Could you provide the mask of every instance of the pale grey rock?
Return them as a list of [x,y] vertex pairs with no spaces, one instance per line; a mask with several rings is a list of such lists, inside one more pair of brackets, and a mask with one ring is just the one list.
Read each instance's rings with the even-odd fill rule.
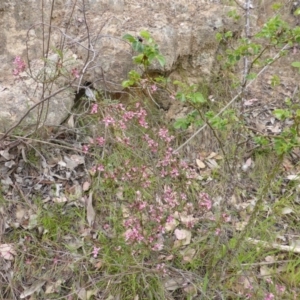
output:
[[[19,121],[28,110],[42,100],[44,87],[44,97],[54,94],[44,106],[42,124],[57,125],[63,121],[72,107],[76,90],[86,82],[92,82],[94,88],[114,92],[122,90],[121,83],[126,78],[129,71],[135,67],[132,62],[132,51],[130,45],[121,39],[124,34],[129,33],[135,36],[142,30],[148,30],[157,42],[162,53],[166,58],[166,65],[163,69],[157,62],[151,67],[151,71],[157,73],[174,73],[195,82],[210,75],[218,45],[215,35],[218,30],[240,31],[242,27],[226,16],[230,8],[213,1],[166,0],[162,1],[140,0],[94,0],[86,1],[86,20],[83,14],[83,6],[80,0],[74,8],[74,0],[56,0],[53,14],[49,55],[44,66],[42,47],[41,1],[0,0],[0,61],[1,65],[0,82],[0,132],[3,132]],[[26,63],[27,69],[16,78],[13,74],[15,56],[20,56]],[[63,45],[64,58],[64,75],[55,77],[56,67],[60,60],[56,50]],[[37,119],[38,109],[34,109],[21,124],[34,125]],[[49,24],[50,7],[51,1],[44,1],[45,5],[44,24]],[[71,76],[75,67],[84,74],[78,79]],[[72,80],[72,87],[58,92]],[[47,40],[49,27],[45,26],[44,36]],[[47,80],[43,88],[42,77],[45,73]]]

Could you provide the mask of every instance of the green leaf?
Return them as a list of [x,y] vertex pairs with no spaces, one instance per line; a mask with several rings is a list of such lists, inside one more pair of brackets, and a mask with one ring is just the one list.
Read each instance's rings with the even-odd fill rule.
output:
[[190,126],[190,122],[186,119],[188,118],[180,118],[176,120],[174,124],[174,128],[177,129],[181,129],[185,130]]
[[166,61],[164,56],[160,54],[156,56],[156,58],[161,66],[163,67],[165,65]]
[[280,9],[280,7],[281,9],[283,5],[279,3],[276,3],[272,5],[272,9],[275,11]]
[[268,140],[266,138],[259,136],[254,136],[253,138],[254,142],[261,146],[265,146],[269,144]]
[[250,73],[245,77],[249,80],[251,80],[256,78],[257,76],[257,74],[255,73]]
[[271,79],[271,86],[274,87],[279,85],[280,83],[280,77],[276,75],[273,75]]
[[223,38],[221,33],[216,33],[215,37],[218,42],[220,42],[222,39]]
[[289,110],[279,109],[277,109],[273,111],[274,116],[279,120],[284,120],[292,116],[291,115],[291,114]]
[[122,87],[124,87],[124,88],[132,86],[133,84],[132,80],[126,80],[122,82]]
[[165,84],[166,84],[171,80],[168,78],[163,77],[165,76],[159,76],[154,78],[155,82]]
[[60,49],[56,49],[56,52],[59,56],[62,61],[63,59],[63,51]]
[[300,68],[300,62],[296,61],[297,62],[294,62],[291,64],[293,67]]
[[280,137],[276,138],[274,138],[274,145],[275,151],[276,151],[278,155],[286,154],[290,152],[292,149],[293,144],[289,143]]
[[136,38],[129,34],[125,34],[123,37],[123,39],[129,41],[130,43],[134,43],[132,42],[136,41]]
[[297,109],[295,114],[297,118],[298,117],[299,119],[300,115],[300,109]]
[[142,43],[135,39],[133,43],[132,41],[132,47],[134,51],[141,53],[143,52],[145,47]]
[[295,40],[298,44],[300,41],[300,35],[298,35],[294,37]]
[[292,105],[292,101],[291,98],[287,97],[287,99],[286,97],[284,101],[287,106],[291,106]]
[[144,62],[144,54],[142,53],[137,56],[133,57],[134,62],[137,64],[143,64]]
[[177,97],[175,98],[181,101],[181,102],[185,102],[186,100],[186,95],[182,92],[178,92],[175,97]]
[[296,16],[300,15],[300,8],[297,8],[294,12],[295,17]]
[[230,38],[234,35],[233,34],[231,31],[227,31],[225,34],[225,38]]
[[147,40],[151,39],[149,38],[151,37],[149,32],[145,30],[143,30],[140,32],[140,36]]
[[193,101],[191,102],[196,104],[198,103],[203,104],[207,102],[203,95],[199,92],[194,92],[196,93],[192,93],[190,96],[190,100]]
[[156,58],[156,54],[155,53],[151,53],[148,55],[148,59],[150,63],[151,62]]
[[133,70],[129,72],[129,76],[130,80],[138,81],[140,78],[140,74],[138,73],[134,70]]

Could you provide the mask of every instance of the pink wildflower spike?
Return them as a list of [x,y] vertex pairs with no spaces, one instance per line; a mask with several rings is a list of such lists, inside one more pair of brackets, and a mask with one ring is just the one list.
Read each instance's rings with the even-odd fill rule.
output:
[[91,110],[91,114],[96,114],[98,111],[98,104],[94,103],[96,104],[93,104]]
[[79,78],[79,73],[77,69],[78,68],[74,68],[71,70],[71,74],[76,78]]
[[97,258],[100,248],[97,248],[95,245],[92,252],[94,258]]
[[152,247],[153,252],[154,251],[161,251],[163,248],[163,244],[157,243]]
[[200,201],[199,205],[202,206],[206,207],[207,210],[211,210],[212,206],[212,201],[207,193],[202,193],[200,194],[201,202]]
[[13,62],[16,67],[13,71],[13,75],[18,76],[19,74],[20,73],[24,71],[26,67],[26,65],[24,61],[22,60],[20,56],[16,56],[14,62]]
[[105,169],[103,165],[98,165],[97,169],[99,172],[103,172]]
[[274,294],[270,293],[269,293],[265,296],[264,300],[271,300],[275,299],[275,298]]
[[96,140],[96,141],[99,146],[104,146],[105,142],[106,142],[105,138],[101,137],[97,137]]
[[110,229],[110,225],[108,224],[104,224],[103,228],[106,230],[109,230]]
[[157,91],[157,86],[155,85],[151,85],[150,89],[151,87],[151,90],[152,94],[153,92]]
[[278,292],[279,293],[283,293],[285,290],[285,286],[277,285],[276,284],[276,288]]
[[114,125],[115,124],[115,120],[110,116],[105,116],[107,117],[103,118],[103,121],[106,127],[110,125]]
[[82,149],[84,153],[88,153],[89,149],[89,146],[88,145],[84,145],[83,144]]

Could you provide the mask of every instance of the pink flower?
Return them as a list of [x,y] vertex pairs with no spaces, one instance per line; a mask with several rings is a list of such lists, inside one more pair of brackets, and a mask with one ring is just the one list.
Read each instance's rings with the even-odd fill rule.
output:
[[285,286],[277,285],[276,284],[276,288],[278,292],[279,293],[283,293],[285,290]]
[[200,201],[199,205],[202,206],[206,207],[207,210],[211,210],[212,206],[212,202],[208,194],[206,193],[202,193],[200,194],[201,202]]
[[163,249],[163,244],[159,243],[156,243],[152,248],[152,250],[157,251],[159,251]]
[[150,138],[148,134],[145,134],[144,139],[147,141],[148,145],[152,152],[157,152],[158,148],[158,143],[154,141],[154,140]]
[[100,248],[97,248],[95,245],[92,252],[94,258],[96,258],[98,255]]
[[125,122],[126,122],[134,118],[135,114],[133,111],[126,111],[123,115],[122,117]]
[[112,125],[115,124],[115,120],[110,116],[105,116],[107,117],[103,118],[103,121],[106,127],[110,125],[111,123]]
[[14,62],[13,62],[16,67],[13,71],[13,75],[18,76],[19,74],[20,73],[24,71],[26,67],[26,65],[24,61],[22,60],[20,56],[16,56]]
[[96,114],[98,111],[98,104],[93,104],[91,110],[91,114]]
[[269,293],[265,296],[264,300],[273,300],[275,298],[274,294],[270,293]]
[[108,224],[106,224],[102,227],[106,230],[109,230],[110,229],[110,225]]
[[140,231],[137,227],[130,229],[126,230],[125,235],[125,241],[128,242],[132,242],[130,243],[136,242],[140,242],[145,239],[144,238],[140,232]]
[[71,74],[76,78],[79,78],[79,73],[77,69],[78,68],[74,68],[71,70]]
[[219,229],[218,227],[215,231],[215,235],[218,236],[220,235],[221,231],[220,227]]
[[83,144],[82,149],[84,153],[88,153],[89,149],[89,146],[88,145],[84,145]]
[[167,218],[166,222],[169,223],[173,221],[174,219],[174,217],[170,215],[167,217]]
[[169,133],[168,129],[164,128],[162,128],[160,129],[158,134],[160,138],[168,143],[172,141],[174,138],[174,136],[170,136]]
[[104,146],[105,142],[106,142],[104,138],[102,137],[98,137],[97,139],[96,137],[96,142],[97,142],[99,146]]
[[227,215],[229,214],[223,213],[222,216],[225,222],[230,222],[231,220],[231,216]]
[[152,93],[156,91],[157,91],[157,86],[155,85],[151,85],[151,87],[150,88]]
[[179,176],[179,172],[177,168],[173,168],[170,173],[171,177],[173,177],[174,178]]
[[145,208],[147,207],[147,203],[144,201],[140,202],[138,205],[138,209],[141,211]]
[[97,170],[100,172],[104,171],[105,169],[103,165],[98,165]]

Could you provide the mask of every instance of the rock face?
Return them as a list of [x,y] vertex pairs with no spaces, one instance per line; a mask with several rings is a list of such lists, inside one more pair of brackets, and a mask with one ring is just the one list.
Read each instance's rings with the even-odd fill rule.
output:
[[[140,0],[93,0],[87,1],[56,0],[52,10],[50,1],[22,1],[14,0],[8,1],[0,0],[0,34],[1,38],[0,51],[1,70],[0,79],[0,132],[5,131],[23,117],[30,107],[36,106],[24,120],[22,124],[34,125],[38,120],[40,124],[59,125],[73,106],[74,93],[87,82],[92,83],[95,88],[115,92],[121,90],[121,82],[127,77],[127,73],[133,68],[131,46],[121,39],[125,33],[136,35],[142,30],[148,30],[159,46],[162,53],[166,58],[166,65],[163,70],[158,64],[152,67],[152,71],[158,73],[172,73],[190,82],[198,82],[200,78],[209,76],[219,46],[214,35],[219,31],[238,31],[242,28],[226,15],[230,8],[213,1],[166,0],[162,1]],[[13,70],[17,67],[14,60],[17,55],[27,64],[25,70],[19,70],[17,76],[13,75]]]

